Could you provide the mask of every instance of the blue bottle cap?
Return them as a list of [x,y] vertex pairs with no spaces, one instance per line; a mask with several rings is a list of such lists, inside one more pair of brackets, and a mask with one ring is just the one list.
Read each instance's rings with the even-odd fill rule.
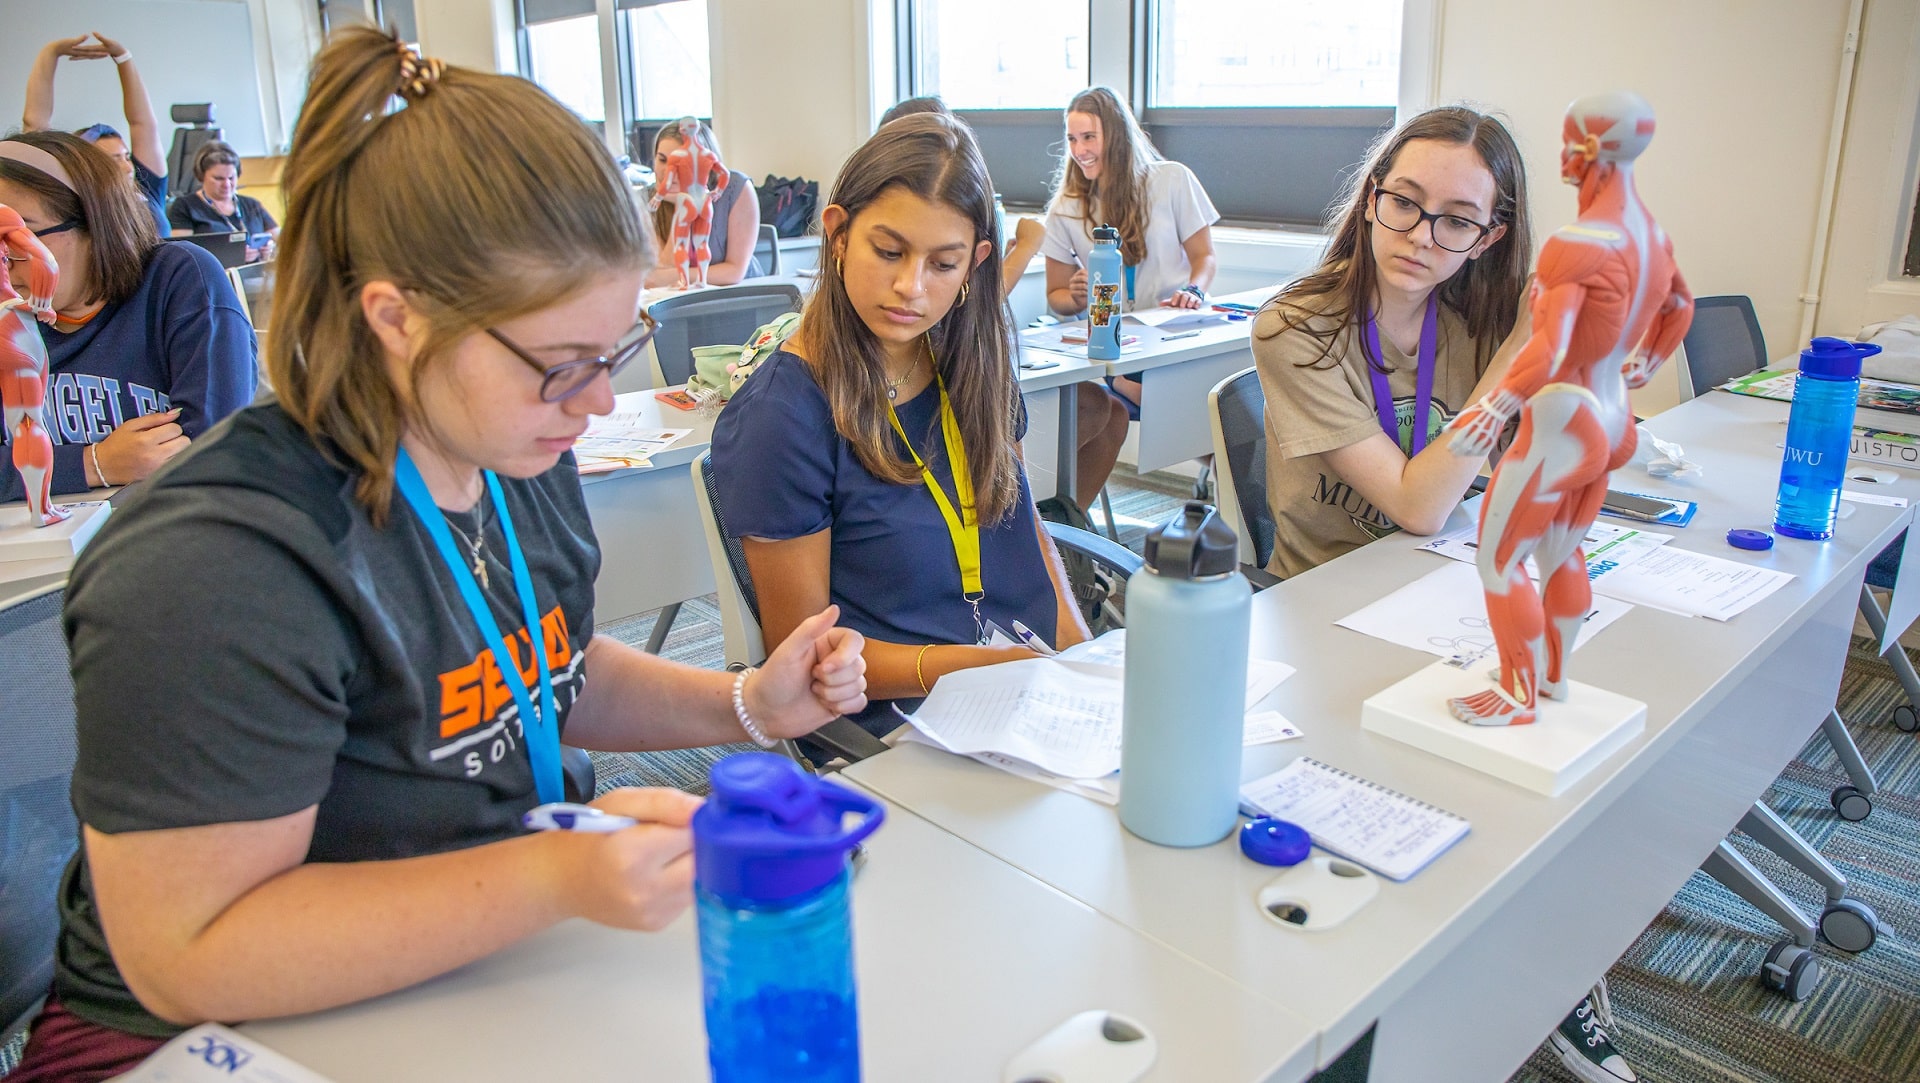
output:
[[1308,832],[1293,823],[1272,817],[1263,817],[1249,821],[1239,832],[1240,848],[1247,857],[1258,863],[1275,866],[1293,866],[1306,859],[1311,849],[1311,839]]
[[1730,545],[1746,550],[1761,551],[1771,549],[1774,544],[1774,536],[1764,531],[1741,528],[1728,530],[1727,540]]
[[1800,370],[1815,376],[1834,379],[1854,379],[1860,377],[1863,358],[1881,353],[1881,346],[1870,343],[1858,343],[1833,337],[1816,337],[1800,355]]
[[881,824],[885,808],[862,794],[809,775],[786,757],[762,752],[735,754],[715,763],[710,772],[712,795],[692,818],[696,883],[731,905],[773,903],[806,895],[830,883],[846,869],[849,852]]

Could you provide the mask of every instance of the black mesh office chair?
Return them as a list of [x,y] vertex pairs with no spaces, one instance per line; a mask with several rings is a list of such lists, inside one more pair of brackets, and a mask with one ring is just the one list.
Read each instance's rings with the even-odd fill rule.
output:
[[14,595],[0,609],[0,669],[6,693],[0,696],[0,733],[4,733],[6,754],[0,757],[0,1045],[29,1022],[52,984],[54,953],[59,921],[55,899],[58,880],[77,845],[78,827],[68,795],[76,753],[75,709],[66,643],[60,623],[64,582]]
[[1222,380],[1209,393],[1209,413],[1220,508],[1241,539],[1241,570],[1258,589],[1279,581],[1264,569],[1273,556],[1276,525],[1267,501],[1264,413],[1264,394],[1255,368],[1249,367]]
[[214,126],[215,107],[210,103],[172,104],[169,115],[177,126],[167,157],[167,182],[169,198],[189,192],[197,182],[193,174],[194,159],[201,147],[209,142],[223,140],[223,129]]
[[1693,398],[1731,379],[1764,368],[1768,361],[1764,339],[1751,299],[1744,295],[1726,295],[1695,298],[1693,319],[1684,340],[1685,363]]
[[756,329],[787,312],[800,310],[803,301],[799,288],[789,283],[750,282],[737,285],[706,288],[664,297],[650,305],[648,311],[660,325],[652,344],[665,385],[684,384],[694,372],[693,348],[698,346],[746,344]]
[[[752,581],[741,540],[727,532],[712,473],[710,455],[703,455],[694,465],[694,490],[713,568],[728,669],[736,669],[761,662],[766,654]],[[853,762],[884,750],[885,744],[847,717],[833,720],[793,744],[812,752],[819,763],[838,757]],[[1045,525],[1059,547],[1083,554],[1109,574],[1124,578],[1141,569],[1142,558],[1119,544],[1091,532],[1048,521]],[[793,757],[806,765],[810,762],[804,753]]]
[[771,224],[762,223],[757,230],[754,259],[760,269],[761,274],[767,276],[779,276],[782,272],[777,232]]

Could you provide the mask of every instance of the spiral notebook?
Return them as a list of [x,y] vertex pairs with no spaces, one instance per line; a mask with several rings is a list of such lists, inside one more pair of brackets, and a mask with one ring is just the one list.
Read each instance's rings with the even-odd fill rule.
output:
[[1464,818],[1303,755],[1278,772],[1243,785],[1241,808],[1250,816],[1273,816],[1299,825],[1311,835],[1313,844],[1397,882],[1407,880],[1468,833],[1471,824]]

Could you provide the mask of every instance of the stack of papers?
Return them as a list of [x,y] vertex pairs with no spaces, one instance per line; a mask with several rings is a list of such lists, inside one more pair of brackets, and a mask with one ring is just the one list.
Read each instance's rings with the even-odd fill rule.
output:
[[[1405,647],[1435,655],[1458,668],[1469,669],[1494,652],[1495,640],[1487,618],[1484,589],[1475,566],[1456,563],[1444,566],[1337,621],[1337,625]],[[1623,601],[1596,596],[1574,645],[1575,650],[1632,608]]]
[[693,431],[689,428],[662,428],[643,424],[640,413],[615,413],[591,418],[586,434],[577,440],[573,448],[580,474],[591,474],[629,468],[646,468],[651,466],[650,456],[670,446]]
[[[1765,598],[1793,579],[1793,574],[1666,546],[1672,535],[1594,522],[1585,537],[1584,548],[1590,582],[1595,595],[1686,616],[1700,616],[1725,622]],[[1476,527],[1470,527],[1434,538],[1419,548],[1470,563],[1477,559]],[[1581,642],[1597,629],[1592,618]],[[1527,571],[1538,581],[1538,570],[1530,560]],[[1465,614],[1484,618],[1483,608]]]
[[[1013,773],[1108,803],[1117,802],[1122,728],[1124,638],[1118,631],[1052,658],[1037,658],[954,672],[942,677],[914,715],[904,716],[913,728],[904,738],[972,757]],[[1275,710],[1248,713],[1242,743],[1254,745],[1300,737],[1302,733]],[[1249,662],[1247,705],[1265,699],[1294,669],[1281,663],[1254,659]]]

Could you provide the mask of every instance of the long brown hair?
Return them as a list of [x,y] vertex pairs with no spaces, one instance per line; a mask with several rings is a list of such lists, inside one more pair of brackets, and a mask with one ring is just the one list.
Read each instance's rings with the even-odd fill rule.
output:
[[434,77],[432,62],[417,62],[398,40],[366,26],[336,30],[318,56],[283,177],[288,209],[281,237],[267,367],[281,404],[321,445],[361,470],[355,494],[383,524],[393,492],[393,467],[403,427],[426,422],[408,414],[386,368],[384,350],[364,317],[358,295],[369,281],[392,281],[417,301],[428,330],[410,368],[415,402],[422,376],[460,340],[486,327],[543,309],[606,273],[642,267],[647,246],[625,182],[602,146],[578,119],[528,80],[450,67]]
[[[1373,310],[1376,299],[1376,274],[1366,213],[1372,192],[1390,173],[1398,153],[1410,140],[1427,139],[1473,148],[1496,182],[1491,224],[1507,226],[1505,234],[1436,289],[1441,302],[1461,316],[1476,347],[1476,368],[1482,371],[1516,322],[1532,254],[1529,212],[1523,161],[1506,126],[1496,117],[1457,105],[1434,108],[1417,115],[1376,141],[1347,193],[1330,207],[1327,225],[1331,240],[1317,269],[1287,286],[1277,295],[1283,326],[1263,338],[1297,329],[1321,339],[1324,347],[1312,366],[1331,366],[1334,345]],[[1363,340],[1361,349],[1371,367],[1380,368],[1385,362],[1371,354]],[[1331,318],[1331,324],[1316,330],[1310,318],[1315,313]]]
[[1147,186],[1152,165],[1165,160],[1115,92],[1104,86],[1093,86],[1075,96],[1066,108],[1066,114],[1079,113],[1095,117],[1100,123],[1103,155],[1099,179],[1090,182],[1073,160],[1070,148],[1064,149],[1055,174],[1050,209],[1066,198],[1079,199],[1083,217],[1081,225],[1091,241],[1093,227],[1110,224],[1119,230],[1123,263],[1137,267],[1146,257],[1145,235],[1149,213]]
[[145,201],[114,162],[103,151],[75,135],[55,131],[18,132],[6,139],[32,146],[50,154],[73,182],[71,189],[43,171],[12,160],[0,159],[0,178],[32,191],[54,221],[78,221],[77,231],[85,236],[89,245],[86,273],[87,293],[84,303],[125,301],[139,289],[150,261],[161,243],[153,215]]
[[1000,244],[992,202],[992,184],[971,130],[950,116],[924,112],[889,122],[851,156],[839,174],[829,200],[847,211],[847,223],[823,239],[820,281],[805,309],[802,324],[809,363],[830,404],[837,432],[849,441],[859,462],[876,477],[895,484],[920,485],[919,469],[901,452],[887,415],[886,373],[882,348],[850,300],[834,254],[844,249],[853,220],[882,194],[896,187],[958,212],[972,226],[974,243],[991,240],[991,252],[968,275],[965,299],[956,302],[928,333],[937,371],[946,386],[967,452],[979,518],[984,525],[1000,522],[1013,512],[1019,498],[1019,473],[1013,449],[1018,397],[1013,375],[1011,318],[1002,298]]

